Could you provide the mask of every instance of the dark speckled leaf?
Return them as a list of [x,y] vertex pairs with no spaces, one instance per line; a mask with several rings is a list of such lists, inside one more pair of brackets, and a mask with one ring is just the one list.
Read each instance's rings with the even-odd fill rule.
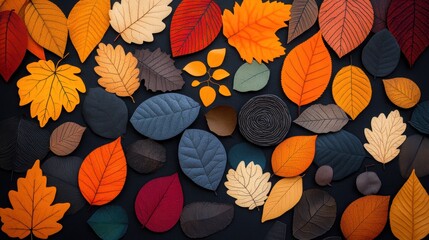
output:
[[265,240],[285,240],[286,238],[286,234],[287,226],[285,223],[278,221],[276,221],[272,226],[266,235],[264,239]]
[[401,174],[403,178],[408,178],[410,175],[413,169],[415,169],[415,172],[418,177],[422,177],[428,175],[429,175],[429,138],[425,137],[421,135],[413,135],[408,137],[400,148],[399,161],[399,165]]
[[314,239],[324,234],[331,229],[335,221],[337,208],[335,199],[326,192],[318,189],[311,189],[303,192],[303,194],[300,200],[294,209],[293,222],[293,234],[296,239]]
[[137,172],[147,174],[157,170],[158,169],[163,166],[166,161],[166,151],[165,147],[158,143],[150,139],[143,140],[139,140],[133,143],[126,151],[126,156],[127,164]]

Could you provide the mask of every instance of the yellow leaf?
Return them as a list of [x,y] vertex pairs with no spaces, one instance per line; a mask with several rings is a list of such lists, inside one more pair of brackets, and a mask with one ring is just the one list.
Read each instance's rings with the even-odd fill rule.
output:
[[31,0],[27,6],[25,12],[25,23],[33,40],[43,47],[61,57],[63,57],[67,42],[68,33],[67,24],[67,20],[60,8],[50,1],[42,0]]
[[393,78],[391,79],[383,79],[383,82],[386,93],[390,101],[399,107],[407,109],[415,106],[419,102],[421,95],[420,89],[419,89],[418,85],[411,80],[407,78]]
[[218,81],[223,79],[229,76],[230,75],[226,70],[222,69],[216,69],[213,73],[212,75],[213,79],[218,80]]
[[80,60],[83,63],[92,51],[102,39],[109,26],[109,20],[110,0],[79,0],[70,12],[67,22],[71,40],[78,53]]
[[201,88],[199,92],[201,101],[202,101],[205,107],[207,107],[212,104],[215,100],[216,96],[216,91],[210,86],[205,86]]
[[406,125],[403,121],[403,119],[400,115],[399,111],[395,110],[390,113],[387,118],[382,112],[378,117],[373,117],[371,121],[371,126],[372,130],[365,128],[364,132],[366,138],[368,142],[364,144],[365,149],[379,162],[384,164],[391,161],[398,155],[400,151],[398,148],[406,139],[406,135],[402,135],[406,129]]
[[253,210],[256,207],[264,205],[265,200],[267,199],[267,195],[270,190],[271,186],[271,182],[269,182],[270,176],[269,172],[263,173],[261,167],[251,162],[246,166],[244,161],[241,161],[237,166],[236,170],[230,169],[226,175],[227,181],[224,183],[227,189],[227,194],[232,197],[236,199],[235,203],[240,207],[249,208],[249,210]]
[[97,74],[101,77],[98,82],[101,86],[105,88],[107,92],[114,93],[118,96],[123,97],[131,97],[133,102],[132,94],[139,88],[140,84],[138,76],[140,71],[137,67],[138,60],[130,53],[126,54],[123,48],[119,45],[114,49],[111,44],[106,45],[100,42],[95,59],[98,64],[94,69]]
[[14,10],[18,15],[18,13],[21,9],[26,1],[27,0],[1,0],[0,3],[0,12],[3,11],[7,11]]
[[197,80],[193,80],[193,82],[191,84],[192,87],[196,87],[200,85],[201,83]]
[[9,191],[9,199],[13,208],[0,208],[0,216],[3,223],[2,230],[10,237],[23,239],[31,234],[31,240],[34,236],[41,239],[46,239],[50,236],[58,232],[62,229],[62,225],[58,223],[70,207],[70,203],[59,203],[52,205],[56,194],[56,187],[47,187],[47,178],[43,176],[40,167],[40,162],[38,159],[30,170],[28,170],[25,178],[19,178],[17,182],[17,191],[13,190]]
[[282,45],[275,33],[279,29],[288,26],[284,23],[290,19],[290,13],[291,5],[278,2],[262,2],[262,0],[243,0],[241,7],[237,2],[234,6],[233,13],[226,8],[222,16],[223,26],[223,33],[228,40],[229,44],[237,49],[242,59],[250,64],[254,58],[258,63],[271,61],[285,53],[285,49]]
[[30,111],[33,118],[37,115],[41,127],[44,127],[50,118],[57,120],[61,113],[63,105],[66,111],[69,112],[73,111],[76,106],[80,101],[78,91],[83,93],[87,90],[81,78],[75,75],[76,74],[80,73],[80,69],[74,66],[67,64],[56,66],[50,59],[49,61],[39,60],[38,62],[34,62],[27,65],[27,69],[31,74],[18,80],[17,85],[19,89],[18,93],[20,97],[20,107],[31,102]]
[[196,77],[200,77],[205,75],[207,73],[207,69],[203,62],[199,61],[194,61],[189,63],[182,69],[191,75]]
[[[46,60],[45,53],[43,47],[34,41],[30,34],[28,34],[27,49],[29,51],[34,55],[40,59],[42,60]],[[25,21],[25,10],[29,2],[26,1],[22,7],[18,14],[20,18],[24,21]]]
[[415,174],[415,170],[413,170],[409,178],[399,191],[393,200],[390,210],[390,223],[391,229],[395,237],[399,239],[424,239],[429,233],[429,197],[426,191]]
[[299,201],[302,195],[303,189],[303,184],[301,176],[297,176],[292,178],[284,178],[278,181],[274,186],[264,206],[262,217],[262,223],[268,220],[276,218],[280,216],[286,212],[294,207]]
[[220,85],[219,88],[219,93],[224,96],[228,96],[227,97],[231,96],[231,93],[227,86],[223,85]]
[[170,14],[173,9],[167,5],[173,1],[171,0],[121,0],[121,3],[115,2],[112,8],[109,12],[110,19],[110,23],[113,29],[118,32],[125,42],[132,43],[141,44],[145,42],[153,42],[153,33],[159,33],[165,29],[165,24],[161,21]]
[[207,56],[207,61],[210,68],[213,68],[218,67],[223,63],[226,53],[226,48],[221,48],[223,49],[214,49],[209,52]]
[[365,73],[359,68],[355,66],[350,65],[342,68],[335,77],[333,81],[332,89],[333,97],[337,105],[341,107],[353,120],[367,107],[371,99],[372,93],[371,83]]

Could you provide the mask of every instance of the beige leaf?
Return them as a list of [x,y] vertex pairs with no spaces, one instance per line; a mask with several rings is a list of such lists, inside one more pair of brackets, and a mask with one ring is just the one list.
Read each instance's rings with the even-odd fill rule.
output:
[[122,0],[121,3],[115,2],[112,8],[109,12],[110,19],[110,23],[113,29],[119,33],[126,43],[132,43],[141,44],[144,42],[150,42],[154,41],[153,34],[158,33],[164,30],[166,25],[161,21],[171,13],[172,8],[168,6],[173,0]]
[[390,113],[387,118],[382,112],[378,117],[373,117],[371,121],[371,126],[372,130],[366,128],[364,131],[368,143],[364,144],[365,149],[379,162],[385,164],[389,162],[395,158],[399,154],[400,150],[397,148],[406,140],[406,136],[403,134],[406,128],[406,125],[403,121],[403,119],[400,115],[399,111],[395,110]]
[[98,81],[99,84],[105,88],[107,92],[114,93],[118,96],[123,97],[131,97],[134,103],[134,100],[131,95],[139,88],[140,84],[138,76],[139,72],[137,65],[138,60],[130,53],[126,54],[123,48],[119,44],[114,50],[113,45],[100,43],[97,52],[98,54],[95,58],[98,64],[94,69],[97,74],[102,77]]
[[270,190],[271,186],[271,182],[269,182],[270,174],[268,173],[263,173],[261,167],[251,162],[246,166],[244,161],[241,161],[237,167],[236,170],[230,169],[227,175],[226,174],[227,180],[224,185],[227,187],[227,194],[236,199],[235,203],[239,206],[248,208],[251,210],[258,206],[262,206],[267,198],[267,195]]

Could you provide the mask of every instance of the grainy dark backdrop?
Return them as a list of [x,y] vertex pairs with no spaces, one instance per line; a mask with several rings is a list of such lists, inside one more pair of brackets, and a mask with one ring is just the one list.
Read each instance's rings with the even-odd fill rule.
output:
[[[158,234],[141,227],[134,212],[134,200],[140,188],[152,179],[178,172],[183,189],[185,205],[197,201],[208,201],[234,203],[234,199],[227,195],[223,179],[217,191],[217,197],[213,192],[200,188],[182,173],[178,163],[177,148],[180,136],[161,142],[168,149],[166,165],[154,173],[147,175],[139,175],[129,167],[126,183],[120,195],[110,203],[124,207],[128,214],[129,226],[124,239],[187,239],[178,223],[169,232]],[[343,180],[332,184],[332,187],[318,187],[313,180],[316,168],[314,164],[306,171],[304,178],[304,189],[320,188],[328,192],[337,200],[337,219],[332,229],[322,236],[342,236],[339,224],[342,212],[354,200],[362,196],[355,187],[356,176],[365,170],[365,165],[376,164],[368,169],[377,172],[383,184],[379,194],[389,195],[393,198],[405,181],[401,176],[398,167],[397,157],[383,169],[382,165],[371,159],[366,159],[359,171]],[[288,104],[293,119],[297,118],[297,107],[283,94],[280,83],[280,72],[285,55],[266,65],[271,71],[269,83],[262,91],[250,93],[240,93],[233,91],[229,98],[219,96],[215,103],[209,108],[202,107],[199,117],[190,127],[208,130],[204,115],[212,107],[220,105],[231,105],[238,111],[247,100],[256,95],[268,93],[276,94]],[[235,205],[235,216],[232,223],[224,230],[206,239],[262,239],[276,220],[261,224],[262,211],[245,209]],[[370,121],[373,116],[378,116],[381,112],[388,113],[396,108],[386,97],[381,79],[374,79],[370,76],[373,94],[370,104],[355,121],[351,121],[343,128],[353,133],[364,143],[365,141],[363,129],[370,126]],[[17,115],[21,115],[30,118],[29,105],[20,108],[16,84],[17,80],[29,74],[24,67],[29,63],[37,60],[31,53],[27,53],[24,62],[8,83],[0,80],[0,120]],[[74,215],[64,217],[60,222],[64,226],[60,232],[52,236],[52,239],[97,239],[96,235],[86,222],[96,209],[87,205]],[[231,73],[230,77],[223,81],[232,90],[233,74],[243,62],[235,49],[229,46],[225,37],[220,33],[215,41],[203,51],[190,55],[176,58],[176,67],[182,68],[192,60],[205,60],[209,50],[217,48],[227,48],[226,62],[221,66]],[[409,77],[418,84],[422,93],[421,101],[429,100],[429,51],[425,51],[411,70],[403,54],[396,70],[387,77]],[[152,50],[159,48],[165,52],[170,53],[169,33],[172,14],[164,20],[167,26],[163,32],[155,35],[154,42],[141,45],[127,44],[120,38],[114,42],[117,33],[110,27],[101,42],[116,45],[120,44],[129,52],[144,48]],[[66,52],[71,54],[62,62],[77,66],[82,69],[81,77],[88,88],[96,87],[98,78],[93,69],[96,64],[94,50],[84,64],[80,63],[77,53],[69,40]],[[337,72],[352,61],[354,65],[361,67],[361,52],[367,41],[374,34],[371,33],[364,43],[350,54],[339,59],[333,51],[329,49],[333,62],[333,70],[331,81]],[[83,158],[94,149],[111,141],[97,136],[88,129],[84,134],[81,144],[72,155]],[[11,173],[0,169],[0,207],[11,207],[7,195],[8,191],[16,188],[16,180],[25,174],[14,174],[11,180]],[[49,121],[46,127],[50,132],[65,121],[72,121],[86,125],[82,117],[81,104],[71,113],[63,112],[56,122]],[[286,45],[287,27],[276,32],[286,49],[286,54],[297,45],[310,37],[319,30],[317,22],[311,29],[290,43]],[[133,96],[137,103],[132,103],[130,98],[121,99],[126,103],[130,116],[142,101],[159,93],[148,92],[143,85]],[[182,73],[186,83],[183,89],[179,92],[199,101],[198,90],[191,87],[192,76]],[[144,137],[140,135],[128,124],[127,132],[123,137],[122,143],[125,148],[135,141]],[[227,151],[235,144],[245,141],[237,129],[231,137],[220,138]],[[287,239],[292,239],[292,223],[293,209],[277,219],[287,224]],[[61,1],[53,0],[63,11],[67,15],[78,0]],[[328,104],[333,102],[330,84],[324,94],[316,103]],[[293,124],[288,136],[312,134],[308,131]],[[378,239],[394,239],[388,223]],[[232,9],[235,0],[216,1],[222,9]],[[412,110],[399,110],[405,121],[410,121]],[[263,148],[268,161],[274,147]],[[409,124],[406,131],[407,137],[417,132]],[[429,190],[429,176],[420,179],[424,186]],[[171,4],[174,12],[181,0],[174,0]],[[59,58],[47,52],[47,58],[56,62]],[[0,239],[8,239],[7,235],[0,231]],[[272,183],[278,182],[279,178],[272,177]],[[86,95],[80,94],[81,103]],[[271,171],[270,163],[265,169]],[[322,1],[317,0],[319,7]],[[46,158],[52,157],[51,152]],[[37,123],[37,118],[31,120]]]

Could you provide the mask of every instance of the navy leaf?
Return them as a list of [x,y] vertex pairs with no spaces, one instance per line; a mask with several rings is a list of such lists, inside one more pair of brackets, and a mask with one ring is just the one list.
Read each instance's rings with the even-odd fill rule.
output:
[[128,217],[126,211],[120,206],[108,205],[110,206],[105,206],[97,210],[91,217],[87,222],[99,237],[104,240],[117,240],[123,237],[127,231],[128,225]]
[[178,154],[180,166],[184,173],[193,181],[198,185],[204,188],[215,191],[217,188],[223,176],[225,170],[227,158],[225,149],[221,142],[211,133],[197,129],[188,129],[183,134],[179,144]]
[[429,134],[429,101],[425,101],[417,105],[413,112],[410,123],[412,126],[420,132],[424,134]]
[[143,135],[155,140],[165,140],[173,137],[179,134],[193,123],[199,114],[200,105],[192,99],[184,95],[175,93],[165,93],[150,98],[140,104],[135,111],[130,120],[136,130]]

